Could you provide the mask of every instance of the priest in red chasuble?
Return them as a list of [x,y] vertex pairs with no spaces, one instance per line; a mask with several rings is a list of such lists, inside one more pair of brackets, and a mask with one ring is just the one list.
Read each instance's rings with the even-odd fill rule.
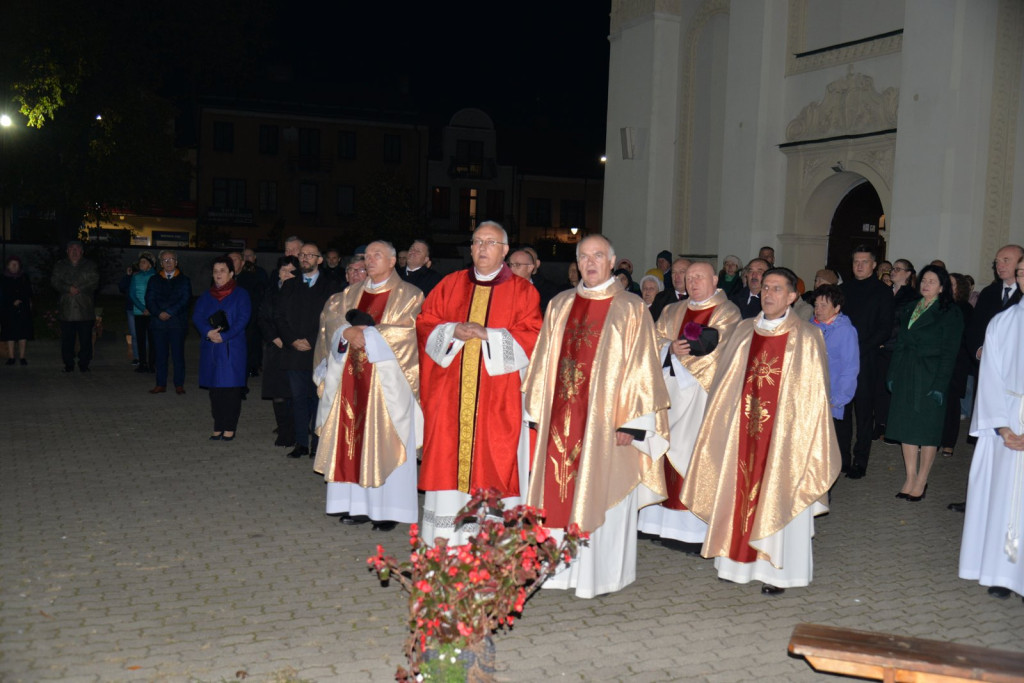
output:
[[616,260],[612,244],[599,234],[585,238],[576,250],[582,280],[575,289],[560,293],[551,301],[524,384],[526,418],[537,425],[528,503],[545,510],[546,524],[556,536],[574,523],[592,535],[572,564],[547,581],[544,587],[574,589],[577,596],[586,598],[619,590],[635,580],[638,508],[665,499],[664,474],[661,459],[668,447],[668,397],[661,374],[653,322],[640,298],[624,290],[611,273]]
[[436,536],[448,538],[451,545],[461,545],[476,529],[468,525],[455,529],[453,519],[469,499],[470,492],[480,487],[499,490],[507,506],[519,504],[525,493],[529,462],[528,438],[522,412],[521,377],[533,351],[542,320],[537,289],[526,279],[514,276],[504,261],[509,249],[507,234],[499,224],[487,221],[474,230],[471,246],[473,267],[447,275],[428,295],[416,324],[419,344],[425,435],[419,484],[425,495],[421,535],[430,544]]
[[[670,446],[664,462],[668,498],[659,505],[646,507],[640,511],[638,527],[641,532],[659,537],[666,547],[697,554],[706,536],[707,525],[684,506],[679,498],[698,432],[702,423],[709,390],[718,365],[729,360],[723,352],[741,318],[740,311],[717,286],[717,278],[714,268],[708,262],[696,262],[689,266],[684,280],[689,297],[686,301],[672,304],[664,309],[656,324],[656,331],[661,352],[662,372],[671,403],[668,414],[670,429]],[[709,336],[717,340],[712,344],[707,344]]]
[[701,555],[714,559],[720,578],[739,583],[760,580],[764,594],[779,594],[787,587],[807,586],[812,578],[813,516],[827,512],[827,492],[838,475],[841,461],[830,413],[827,356],[822,334],[812,325],[798,318],[790,308],[797,295],[795,274],[783,267],[766,272],[761,289],[762,313],[741,322],[721,353],[729,362],[720,366],[713,381],[703,423],[684,482],[680,500],[709,526]]
[[416,449],[422,444],[423,420],[418,402],[419,368],[414,322],[423,302],[422,290],[401,280],[395,269],[396,253],[392,244],[377,240],[367,246],[365,255],[366,279],[329,298],[320,316],[320,329],[314,352],[314,379],[320,398],[316,424],[320,439],[314,463],[315,471],[323,474],[327,482],[326,514],[341,514],[341,523],[358,524],[372,521],[375,530],[390,531],[399,523],[416,523],[418,516]]

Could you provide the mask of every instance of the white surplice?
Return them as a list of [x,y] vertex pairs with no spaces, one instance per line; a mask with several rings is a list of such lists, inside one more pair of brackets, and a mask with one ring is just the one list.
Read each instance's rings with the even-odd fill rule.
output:
[[1024,596],[1024,543],[1021,538],[1024,527],[1024,452],[1009,450],[995,430],[1005,426],[1017,434],[1024,433],[1024,301],[993,317],[988,327],[983,348],[977,391],[977,404],[972,420],[970,434],[978,438],[970,471],[959,567],[960,578],[978,581],[981,585],[1008,588]]

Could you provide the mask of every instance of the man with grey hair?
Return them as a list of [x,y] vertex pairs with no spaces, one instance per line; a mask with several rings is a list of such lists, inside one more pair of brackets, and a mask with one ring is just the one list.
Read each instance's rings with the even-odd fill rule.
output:
[[300,251],[304,243],[302,239],[294,235],[287,238],[284,243],[284,256],[290,256],[299,257]]
[[418,517],[416,450],[422,443],[422,416],[418,403],[419,368],[415,324],[423,299],[422,291],[397,277],[395,249],[389,242],[375,241],[368,244],[365,253],[366,279],[329,298],[320,316],[320,330],[314,353],[314,378],[321,396],[317,413],[316,430],[320,437],[314,467],[327,480],[327,514],[340,514],[342,524],[358,524],[372,521],[374,530],[390,531],[399,523],[415,523]]
[[421,289],[426,297],[432,290],[441,280],[441,275],[430,267],[430,249],[427,242],[420,239],[415,239],[407,251],[406,265],[398,271],[401,278]]
[[615,260],[614,246],[601,235],[589,235],[576,246],[582,284],[555,297],[550,304],[523,387],[526,418],[536,429],[528,503],[546,511],[545,523],[556,537],[575,524],[590,534],[590,542],[569,565],[545,583],[545,587],[575,589],[576,596],[586,598],[622,589],[635,579],[638,509],[665,499],[665,482],[661,459],[668,447],[668,395],[660,371],[653,323],[641,298],[625,291],[611,273]]
[[688,270],[692,262],[688,259],[681,257],[672,262],[670,272],[671,286],[659,292],[651,306],[650,312],[654,321],[658,321],[664,309],[671,304],[686,300],[688,296],[686,286],[686,278]]
[[166,249],[159,253],[158,273],[149,280],[145,297],[146,309],[151,312],[150,331],[152,335],[155,358],[156,385],[149,393],[157,394],[166,392],[169,353],[174,366],[173,384],[178,395],[184,394],[185,363],[184,358],[184,340],[188,325],[188,306],[191,296],[190,280],[179,270],[176,252]]
[[417,321],[421,377],[425,425],[420,487],[425,493],[422,534],[428,544],[438,537],[448,537],[450,546],[465,543],[474,528],[454,526],[454,518],[476,488],[494,488],[508,504],[518,504],[525,493],[529,464],[529,442],[522,416],[521,374],[527,366],[542,322],[537,291],[527,280],[514,276],[504,261],[509,249],[506,231],[494,222],[484,222],[474,231],[471,244],[472,267],[445,276],[427,297]]
[[93,353],[92,333],[95,322],[94,294],[99,285],[99,270],[93,261],[83,258],[84,248],[82,241],[72,240],[66,246],[67,259],[59,261],[54,267],[51,278],[52,285],[59,295],[58,315],[61,331],[61,350],[65,373],[74,372],[75,348],[76,337],[79,345],[78,361],[80,372],[88,372]]

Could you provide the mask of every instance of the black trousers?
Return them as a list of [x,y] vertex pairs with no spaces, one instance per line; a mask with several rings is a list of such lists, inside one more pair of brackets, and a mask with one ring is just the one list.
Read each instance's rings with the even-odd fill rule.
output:
[[240,415],[243,387],[228,387],[224,388],[213,388],[209,389],[212,416],[214,421],[213,432],[236,431],[238,420]]
[[[313,422],[316,416],[319,400],[316,387],[312,382],[310,370],[287,370],[292,396],[292,403],[294,419],[295,441],[296,446],[310,447],[310,434],[313,430]],[[316,446],[314,435],[312,446]]]
[[79,344],[78,360],[80,368],[84,369],[88,368],[93,356],[92,330],[95,324],[95,319],[80,321],[60,321],[61,335],[61,349],[62,357],[65,367],[73,367],[75,359],[75,349],[76,337]]
[[874,428],[875,381],[876,365],[874,355],[878,351],[873,349],[867,353],[861,355],[861,364],[854,399],[847,405],[843,420],[835,422],[837,439],[844,462],[851,450],[850,446],[853,439],[853,428],[856,424],[856,440],[852,449],[852,465],[866,472]]
[[135,321],[138,353],[138,357],[141,363],[153,368],[155,360],[155,351],[150,330],[150,316],[142,315],[135,315]]

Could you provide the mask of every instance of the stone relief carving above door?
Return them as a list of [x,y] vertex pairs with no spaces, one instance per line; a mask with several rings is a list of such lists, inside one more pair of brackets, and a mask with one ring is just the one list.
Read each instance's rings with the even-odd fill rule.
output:
[[869,75],[851,72],[846,76],[827,85],[825,97],[821,101],[808,104],[788,125],[786,131],[786,142],[793,142],[820,139],[843,135],[877,132],[897,128],[899,89],[892,86],[879,93]]

